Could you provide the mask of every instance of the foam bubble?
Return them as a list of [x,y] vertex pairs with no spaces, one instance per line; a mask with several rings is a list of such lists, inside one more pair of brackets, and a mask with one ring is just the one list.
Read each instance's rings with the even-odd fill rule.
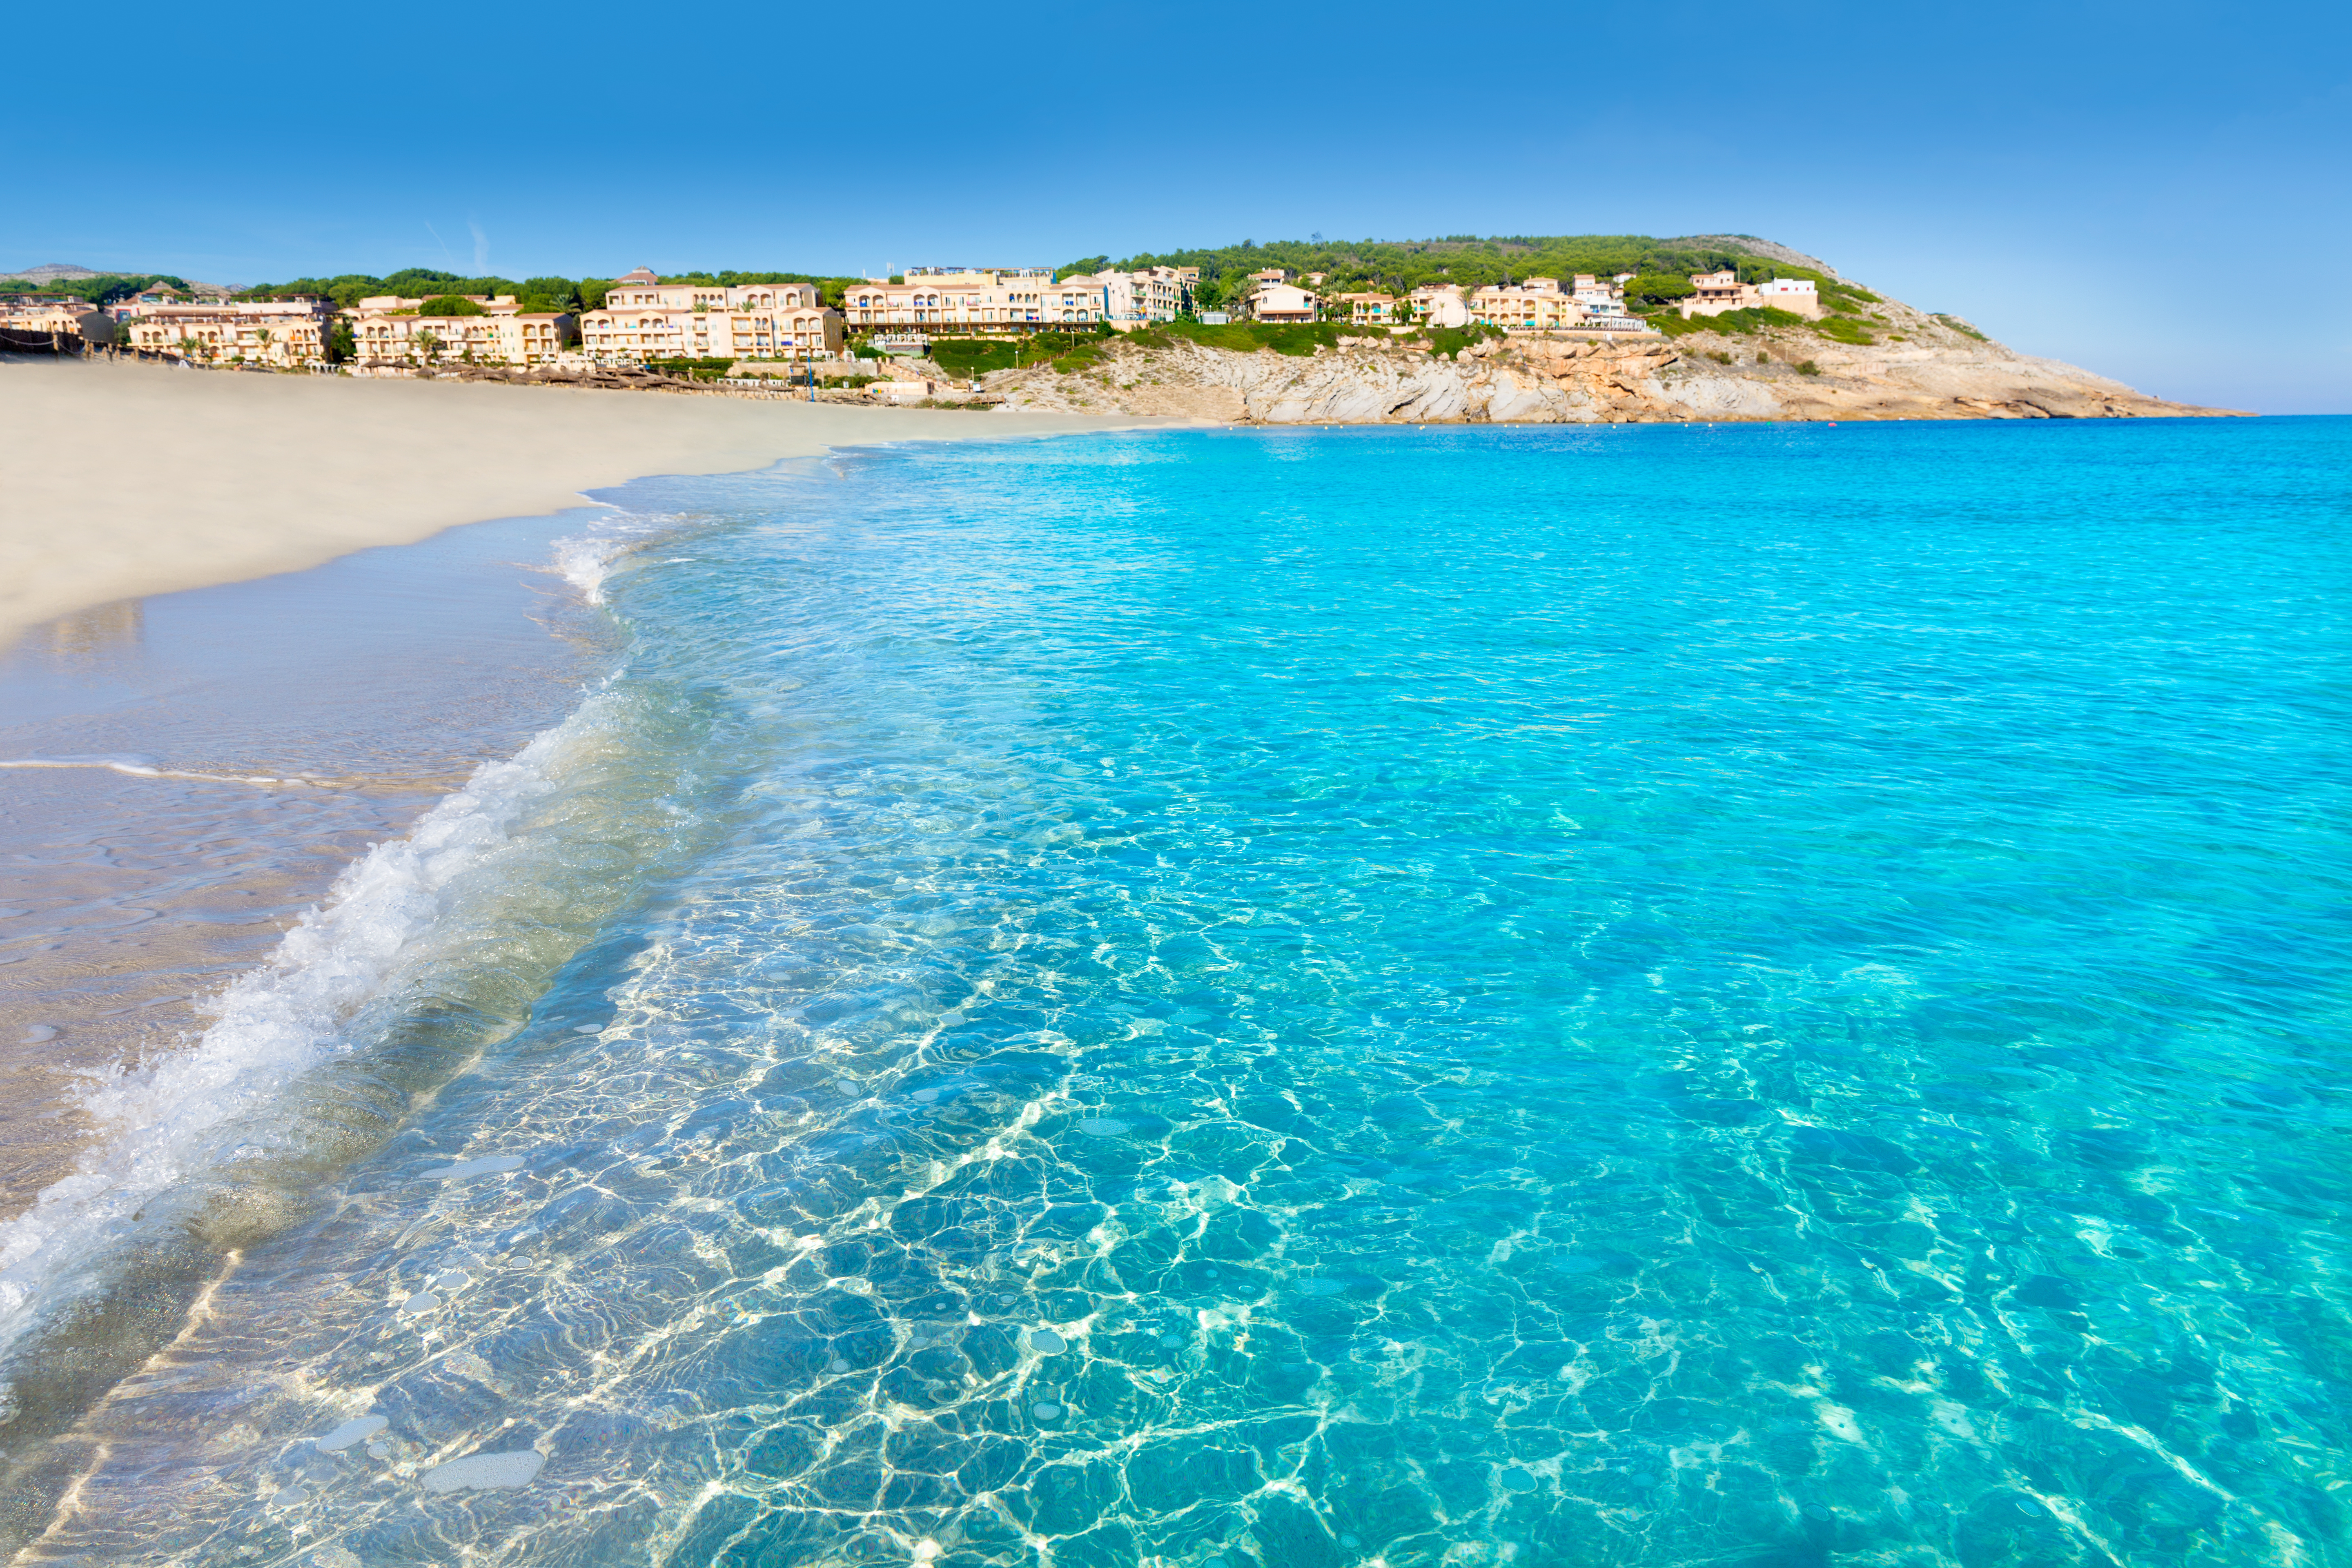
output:
[[389,1424],[388,1418],[380,1415],[370,1415],[347,1420],[319,1438],[316,1444],[324,1452],[340,1452],[386,1429]]
[[429,1290],[421,1290],[411,1295],[401,1304],[399,1310],[404,1315],[414,1315],[432,1310],[442,1304],[440,1297]]
[[1048,1355],[1059,1353],[1066,1348],[1066,1342],[1059,1334],[1050,1329],[1039,1328],[1030,1331],[1027,1338],[1030,1348],[1041,1354]]
[[1059,1405],[1049,1402],[1038,1402],[1033,1405],[1033,1415],[1040,1420],[1050,1421],[1057,1419],[1063,1413],[1062,1408]]
[[1121,1135],[1130,1131],[1129,1123],[1111,1117],[1085,1120],[1078,1123],[1078,1131],[1087,1135],[1106,1137]]
[[521,1488],[530,1484],[544,1467],[545,1456],[534,1449],[477,1454],[440,1464],[425,1472],[420,1481],[425,1491],[441,1495],[469,1489],[495,1489]]

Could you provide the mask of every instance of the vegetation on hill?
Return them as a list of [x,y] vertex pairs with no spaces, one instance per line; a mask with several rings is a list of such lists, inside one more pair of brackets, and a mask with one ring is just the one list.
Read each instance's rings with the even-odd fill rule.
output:
[[55,295],[79,299],[96,306],[110,304],[160,283],[167,284],[184,294],[189,292],[189,285],[180,278],[165,275],[147,274],[131,276],[107,275],[82,279],[60,279],[44,282],[19,278],[0,279],[0,296],[19,296],[26,294]]
[[[1567,279],[1580,272],[1610,278],[1621,273],[1680,276],[1730,268],[1750,281],[1794,271],[1756,255],[1712,246],[1693,247],[1643,236],[1453,237],[1416,241],[1328,241],[1318,236],[1306,240],[1244,241],[1238,246],[1140,254],[1116,264],[1122,270],[1154,265],[1201,268],[1200,309],[1227,309],[1247,292],[1249,274],[1270,267],[1325,275],[1325,290],[1403,293],[1422,285],[1457,284],[1474,288],[1545,275]],[[1097,269],[1106,258],[1090,257],[1061,271]]]
[[536,277],[519,281],[494,276],[470,278],[430,268],[405,268],[385,276],[348,274],[329,278],[304,278],[279,284],[257,284],[241,292],[238,299],[265,300],[312,297],[330,300],[342,309],[355,308],[362,299],[382,296],[436,299],[471,296],[514,295],[523,310],[540,311],[575,311],[602,305],[609,280]]
[[[383,276],[348,274],[329,278],[301,278],[283,283],[255,285],[238,297],[252,300],[281,300],[305,296],[329,299],[346,310],[368,297],[515,296],[523,310],[574,312],[603,308],[612,285],[611,279],[543,276],[517,280],[498,276],[467,277],[430,268],[412,268]],[[723,287],[774,283],[816,284],[824,303],[841,308],[844,290],[867,281],[861,278],[827,277],[799,272],[725,270],[664,274],[663,282]]]

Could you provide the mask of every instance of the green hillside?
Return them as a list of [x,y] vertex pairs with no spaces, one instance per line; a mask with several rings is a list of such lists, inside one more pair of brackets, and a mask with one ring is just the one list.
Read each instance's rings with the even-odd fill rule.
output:
[[[1158,265],[1202,268],[1201,308],[1215,310],[1244,292],[1248,274],[1271,267],[1326,275],[1325,289],[1405,292],[1423,285],[1459,284],[1475,288],[1547,275],[1566,280],[1581,272],[1607,278],[1622,273],[1681,276],[1732,268],[1750,281],[1772,276],[1816,276],[1807,270],[1711,243],[1696,247],[1645,236],[1452,237],[1413,241],[1328,241],[1318,236],[1304,240],[1244,240],[1237,246],[1140,254],[1115,264],[1122,269]],[[1073,262],[1061,275],[1114,264],[1106,256]]]

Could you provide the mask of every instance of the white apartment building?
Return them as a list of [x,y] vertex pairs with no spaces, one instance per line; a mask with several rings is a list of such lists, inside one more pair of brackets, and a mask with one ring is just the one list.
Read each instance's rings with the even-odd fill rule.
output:
[[1599,279],[1595,275],[1579,274],[1573,278],[1570,293],[1591,316],[1622,316],[1626,315],[1622,281]]

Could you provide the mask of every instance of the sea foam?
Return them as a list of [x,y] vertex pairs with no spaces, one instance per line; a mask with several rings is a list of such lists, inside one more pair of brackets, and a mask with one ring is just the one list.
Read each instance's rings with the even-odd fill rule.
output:
[[47,1187],[26,1213],[0,1226],[0,1352],[13,1345],[37,1318],[54,1282],[90,1261],[130,1231],[152,1198],[202,1173],[237,1147],[238,1123],[270,1106],[304,1071],[364,1044],[346,1028],[357,1010],[394,983],[420,943],[488,866],[513,848],[517,826],[533,804],[555,787],[551,774],[571,744],[595,728],[600,698],[593,698],[563,723],[543,733],[511,760],[483,764],[467,784],[418,819],[405,838],[379,844],[344,870],[323,904],[302,916],[268,962],[234,980],[213,1006],[216,1020],[192,1048],[100,1076],[85,1095],[85,1109],[106,1135],[82,1157],[74,1173]]

